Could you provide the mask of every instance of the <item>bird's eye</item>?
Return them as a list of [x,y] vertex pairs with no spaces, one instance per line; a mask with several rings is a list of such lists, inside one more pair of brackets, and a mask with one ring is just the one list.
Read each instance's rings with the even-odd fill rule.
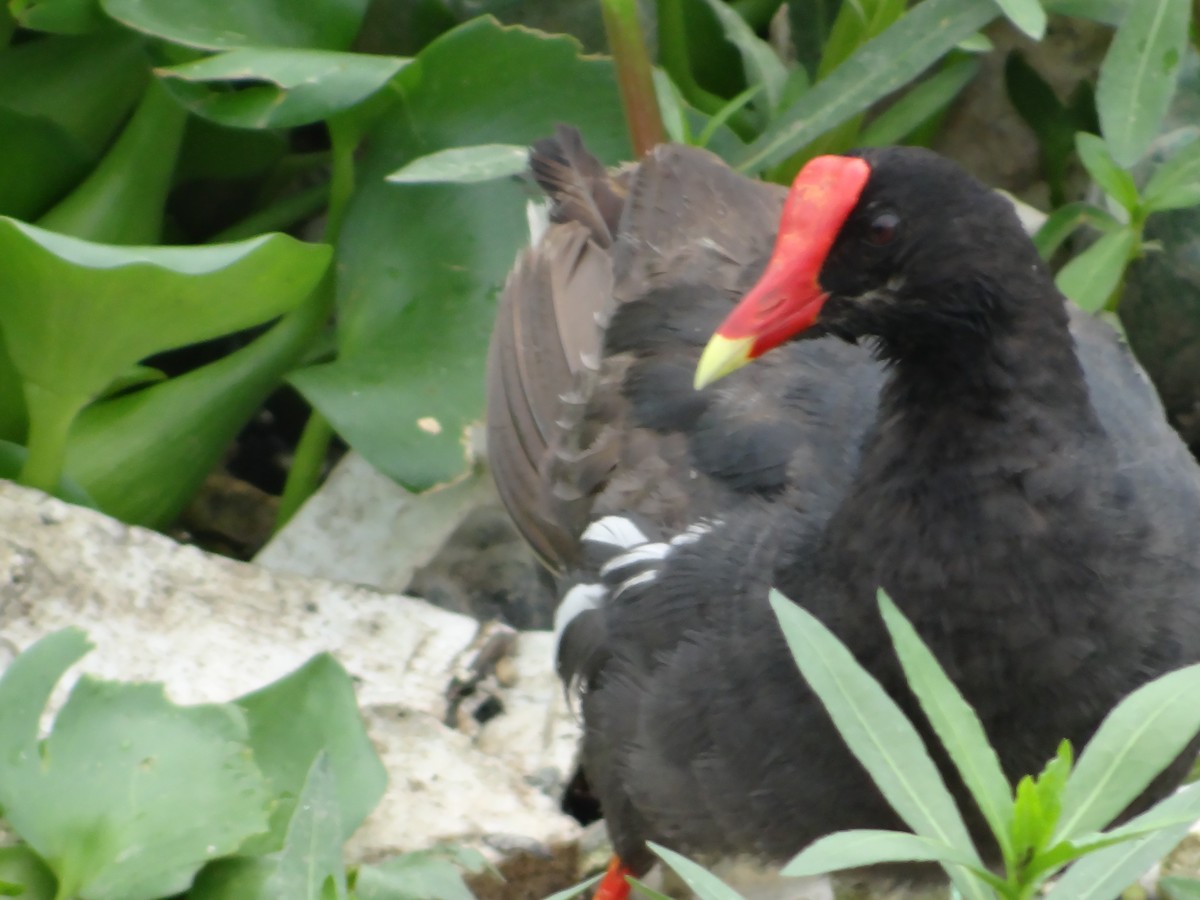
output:
[[896,236],[899,230],[900,220],[896,214],[891,212],[885,212],[876,216],[870,223],[867,236],[869,242],[877,246],[882,246],[890,243]]

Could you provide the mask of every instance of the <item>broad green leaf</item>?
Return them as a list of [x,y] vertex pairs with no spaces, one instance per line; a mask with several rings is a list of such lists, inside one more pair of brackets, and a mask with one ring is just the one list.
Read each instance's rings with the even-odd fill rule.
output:
[[320,654],[286,677],[236,701],[244,712],[249,728],[249,741],[257,764],[270,782],[276,801],[271,814],[271,833],[255,840],[244,852],[260,853],[273,851],[284,845],[284,835],[295,821],[294,810],[306,781],[314,777],[314,761],[324,757],[337,791],[334,797],[342,830],[337,845],[350,836],[382,798],[388,777],[365,731],[350,677],[336,660],[328,654]]
[[[314,123],[358,104],[384,87],[410,60],[396,57],[316,50],[253,47],[217,54],[203,59],[157,70],[172,92],[196,114],[228,126],[248,128],[282,128]],[[241,85],[236,91],[209,89],[209,83]]]
[[1090,312],[1096,312],[1104,308],[1119,284],[1136,242],[1136,236],[1130,228],[1123,227],[1102,236],[1084,252],[1067,263],[1056,276],[1055,283],[1059,290],[1083,309]]
[[212,49],[228,49],[251,46],[309,48],[346,50],[358,32],[369,0],[307,0],[303,4],[284,0],[256,0],[250,3],[213,3],[208,0],[172,0],[168,3],[151,0],[99,0],[106,13],[131,29],[188,46]]
[[527,242],[525,218],[526,187],[508,180],[471,185],[395,185],[383,177],[416,158],[447,148],[492,143],[523,145],[552,134],[556,124],[567,120],[581,128],[591,150],[610,164],[630,155],[611,63],[579,57],[575,43],[480,19],[459,27],[430,44],[395,80],[403,99],[402,108],[379,123],[359,164],[357,190],[342,228],[338,255],[339,355],[335,362],[298,371],[289,378],[352,446],[380,470],[410,488],[424,489],[460,475],[469,463],[464,438],[466,427],[481,416],[484,396],[484,360],[497,297],[519,248]]
[[486,144],[439,151],[416,159],[387,176],[386,180],[393,183],[473,183],[516,175],[524,171],[528,165],[529,151],[527,147],[507,144]]
[[65,469],[72,480],[86,486],[100,508],[123,521],[163,528],[177,517],[218,462],[232,440],[281,380],[302,358],[326,322],[328,305],[315,296],[245,347],[217,361],[161,383],[93,404],[83,411],[70,432]]
[[277,856],[265,857],[248,857],[236,856],[217,860],[203,868],[186,894],[188,900],[281,900],[275,889],[274,881],[279,865]]
[[1064,791],[1062,817],[1057,833],[1057,838],[1068,840],[1075,836],[1102,828],[1142,793],[1146,786],[1180,754],[1200,728],[1200,705],[1194,701],[1200,694],[1200,664],[1166,674],[1139,688],[1123,700],[1104,720],[1082,753]]
[[91,646],[82,630],[67,627],[41,639],[20,654],[4,671],[0,681],[0,808],[7,808],[11,777],[8,767],[21,765],[25,759],[36,756],[40,718],[55,686],[69,668],[90,650]]
[[[965,848],[979,862],[961,816],[914,726],[878,683],[855,659],[848,649],[820,621],[773,589],[769,597],[798,668],[833,720],[838,732],[897,814],[916,834],[942,844]],[[976,878],[950,870],[951,876],[967,897],[985,897],[982,886]]]
[[173,175],[186,120],[186,113],[156,81],[151,81],[134,115],[100,163],[84,181],[39,220],[39,227],[93,241],[115,244],[154,244],[160,241],[165,203],[173,182]]
[[[474,896],[463,881],[463,871],[476,874],[488,868],[486,862],[478,853],[450,847],[443,847],[403,854],[376,864],[361,866],[358,871],[355,892],[357,900],[474,900]],[[567,891],[560,892],[547,900],[577,896],[598,880],[597,878]]]
[[757,36],[738,12],[719,0],[706,0],[708,7],[716,17],[725,33],[726,38],[736,47],[741,58],[747,85],[754,86],[761,85],[769,112],[777,109],[788,77],[787,69],[771,45]]
[[1139,0],[1128,4],[1126,13],[1101,67],[1097,89],[1097,105],[1103,133],[1114,158],[1121,166],[1131,166],[1140,158],[1158,131],[1175,89],[1181,62],[1187,46],[1190,13],[1189,0]]
[[[57,886],[53,874],[46,865],[34,852],[24,845],[0,847],[0,896],[17,896],[25,900],[55,900]],[[11,885],[13,890],[6,892],[2,885]]]
[[1048,216],[1033,238],[1035,244],[1041,257],[1047,261],[1071,235],[1081,226],[1088,225],[1099,230],[1107,232],[1122,226],[1109,212],[1086,202],[1074,202],[1058,208]]
[[[1189,820],[1181,824],[1169,826],[1141,840],[1121,843],[1087,855],[1072,865],[1046,896],[1045,900],[1111,900],[1164,856],[1186,836],[1191,826]],[[1150,822],[1165,821],[1180,815],[1191,820],[1200,818],[1200,783],[1186,787],[1125,824],[1122,829],[1136,828]]]
[[1200,880],[1180,877],[1169,877],[1159,881],[1156,886],[1164,900],[1200,900]]
[[782,870],[782,874],[789,877],[808,877],[841,870],[884,863],[917,862],[949,863],[969,868],[979,868],[979,863],[972,853],[906,832],[875,830],[855,830],[836,833],[815,841],[796,856]]
[[148,77],[140,39],[133,35],[107,31],[84,37],[52,36],[8,47],[0,56],[0,199],[0,214],[29,219],[37,216],[81,178],[106,149],[110,139],[142,92]]
[[1091,176],[1101,188],[1132,214],[1140,204],[1137,188],[1131,175],[1117,164],[1112,157],[1104,140],[1096,135],[1081,132],[1076,135],[1076,147],[1081,161]]
[[911,624],[882,589],[878,593],[878,601],[882,615],[908,682],[922,709],[983,814],[1005,855],[1010,855],[1012,849],[1009,839],[1013,813],[1013,794],[996,754],[989,742],[979,718],[949,678]]
[[346,876],[342,858],[343,829],[338,807],[338,789],[328,755],[321,751],[313,761],[296,802],[287,830],[287,835],[272,882],[277,896],[297,900],[324,900],[326,882],[332,882],[335,900],[345,900],[347,895]]
[[1149,211],[1162,211],[1189,207],[1200,203],[1200,138],[1194,138],[1153,171],[1144,191],[1144,202]]
[[9,10],[23,28],[53,33],[75,35],[89,33],[98,29],[105,21],[98,4],[98,0],[9,0]]
[[266,786],[246,747],[246,726],[239,710],[230,705],[176,706],[165,699],[160,685],[105,682],[86,676],[80,678],[41,748],[0,761],[0,784],[6,820],[55,870],[61,895],[93,900],[151,900],[183,891],[206,861],[234,851],[247,837],[266,827]]
[[1045,32],[1047,21],[1046,13],[1041,4],[1041,0],[996,0],[1004,15],[1020,30],[1035,40],[1041,40]]
[[859,146],[882,146],[899,143],[917,128],[950,104],[974,77],[979,69],[979,62],[971,57],[954,61],[939,72],[912,88],[865,127],[858,141]]
[[924,0],[881,34],[864,45],[827,77],[813,86],[798,102],[780,115],[772,124],[736,161],[741,170],[756,170],[776,163],[800,149],[817,137],[866,109],[887,95],[909,83],[962,41],[978,31],[998,15],[999,9],[992,0]]
[[[28,458],[28,449],[22,445],[0,440],[0,478],[16,481]],[[58,487],[51,493],[58,498],[77,505],[95,509],[100,508],[93,498],[74,479],[64,475],[60,480]]]
[[647,846],[665,863],[674,871],[693,893],[697,900],[741,900],[740,895],[717,877],[686,857],[667,848],[652,842],[647,842]]

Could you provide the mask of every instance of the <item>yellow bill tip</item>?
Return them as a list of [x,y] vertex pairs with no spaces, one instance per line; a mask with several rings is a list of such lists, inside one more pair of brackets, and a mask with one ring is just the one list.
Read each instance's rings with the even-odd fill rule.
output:
[[754,339],[750,337],[731,339],[715,333],[705,348],[695,371],[694,388],[699,390],[738,369],[750,361]]

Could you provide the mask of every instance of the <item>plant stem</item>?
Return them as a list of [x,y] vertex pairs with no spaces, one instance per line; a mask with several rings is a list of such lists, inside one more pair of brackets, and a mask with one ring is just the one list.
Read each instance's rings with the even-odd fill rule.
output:
[[298,444],[279,505],[274,531],[280,530],[316,490],[327,454],[329,445],[334,433],[330,424],[315,408],[310,414]]
[[358,125],[351,117],[336,116],[327,121],[332,149],[332,167],[329,188],[329,205],[323,238],[324,242],[336,247],[347,208],[355,188],[355,176],[354,157],[361,135]]
[[241,240],[266,232],[283,230],[313,215],[327,204],[330,194],[330,184],[326,182],[290,195],[265,208],[256,211],[247,217],[210,237],[206,242],[211,244]]
[[64,466],[68,435],[75,418],[87,401],[76,398],[69,398],[46,390],[28,381],[25,386],[26,400],[29,412],[28,456],[18,478],[19,483],[53,494],[57,492]]
[[7,5],[0,5],[0,51],[7,47],[17,28],[17,24],[15,19],[8,9]]
[[632,144],[636,156],[641,157],[666,139],[653,82],[652,70],[639,20],[636,0],[601,0],[602,13],[611,52],[614,58],[622,101]]

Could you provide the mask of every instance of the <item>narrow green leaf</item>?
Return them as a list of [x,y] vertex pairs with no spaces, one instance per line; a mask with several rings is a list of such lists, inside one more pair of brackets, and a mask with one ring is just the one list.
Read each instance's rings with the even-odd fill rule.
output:
[[1088,172],[1100,187],[1132,214],[1140,204],[1137,188],[1131,175],[1115,162],[1103,138],[1084,132],[1076,134],[1076,148],[1081,160]]
[[1128,822],[1121,828],[1132,829],[1150,822],[1166,820],[1177,815],[1185,817],[1185,823],[1166,827],[1138,841],[1125,842],[1091,853],[1074,863],[1046,896],[1044,900],[1111,900],[1164,856],[1186,836],[1190,829],[1190,821],[1200,817],[1200,784],[1191,784]]
[[884,146],[900,142],[916,129],[951,103],[980,70],[978,61],[970,57],[952,62],[939,72],[909,90],[898,100],[865,127],[858,141],[859,146]]
[[650,887],[637,879],[627,876],[627,881],[635,891],[637,896],[641,896],[647,900],[672,900],[674,899],[665,894]]
[[1126,11],[1132,0],[1042,0],[1046,13],[1089,19],[1116,28],[1123,21]]
[[852,830],[833,834],[817,840],[800,852],[780,872],[787,877],[809,877],[847,869],[884,863],[915,862],[951,863],[968,868],[979,868],[979,863],[972,853],[909,833],[883,830]]
[[1042,841],[1049,836],[1042,827],[1043,819],[1039,797],[1032,776],[1026,775],[1019,780],[1015,793],[1010,842],[1014,859],[1019,859],[1037,848]]
[[604,875],[597,875],[588,879],[581,883],[557,892],[545,898],[545,900],[572,900],[583,895],[588,889],[599,883]]
[[386,177],[387,181],[395,183],[474,183],[520,174],[528,166],[529,150],[525,146],[506,144],[484,144],[474,146],[453,148],[432,153],[413,160]]
[[1100,70],[1097,92],[1097,105],[1103,133],[1115,159],[1120,165],[1130,166],[1138,160],[1156,134],[1173,96],[1188,38],[1190,11],[1190,0],[1138,0],[1128,4],[1125,15]]
[[705,147],[716,132],[735,114],[754,98],[762,89],[762,85],[753,85],[732,98],[711,117],[695,140],[697,146]]
[[1056,277],[1055,282],[1059,290],[1084,310],[1095,313],[1103,308],[1119,284],[1135,244],[1136,235],[1130,228],[1123,227],[1103,236],[1081,254],[1066,264]]
[[1081,202],[1074,202],[1058,208],[1047,217],[1033,238],[1039,254],[1044,260],[1048,260],[1071,235],[1081,226],[1087,225],[1104,232],[1111,231],[1122,226],[1110,213],[1092,204]]
[[1167,674],[1139,688],[1123,700],[1104,720],[1084,750],[1064,790],[1062,819],[1057,832],[1058,838],[1066,840],[1104,827],[1142,793],[1146,786],[1180,754],[1200,728],[1200,705],[1195,702],[1200,693],[1200,665],[1193,665]]
[[[859,665],[847,648],[816,618],[773,589],[769,598],[799,669],[827,710],[843,739],[893,808],[917,834],[946,845],[965,848],[978,860],[958,809],[913,725],[876,680]],[[950,874],[969,897],[986,897],[979,880],[951,868]]]
[[994,45],[985,33],[980,32],[961,41],[956,45],[956,49],[967,53],[976,54],[985,54],[990,52],[994,49]]
[[1035,40],[1041,40],[1044,35],[1047,21],[1046,13],[1042,7],[1040,0],[996,0],[1006,17],[1020,30]]
[[911,624],[882,589],[878,593],[879,607],[909,684],[929,721],[979,807],[1005,855],[1010,857],[1012,848],[1009,839],[1013,813],[1013,792],[978,717],[949,678]]
[[745,74],[746,83],[751,86],[762,85],[768,110],[778,109],[784,86],[788,78],[787,70],[771,45],[759,38],[741,16],[721,0],[705,0],[724,31],[726,37],[736,48],[741,58]]
[[739,894],[714,875],[686,857],[667,848],[652,842],[647,842],[647,846],[677,874],[694,894],[698,900],[742,900]]
[[1200,203],[1200,137],[1195,137],[1154,170],[1143,193],[1145,205],[1151,211],[1162,211],[1188,207]]
[[747,148],[736,161],[740,170],[756,170],[776,163],[802,148],[814,139],[869,107],[873,103],[912,81],[963,40],[974,34],[996,17],[999,9],[992,0],[924,0],[878,36],[861,47],[846,61],[801,97],[799,101],[780,115],[762,135]]

